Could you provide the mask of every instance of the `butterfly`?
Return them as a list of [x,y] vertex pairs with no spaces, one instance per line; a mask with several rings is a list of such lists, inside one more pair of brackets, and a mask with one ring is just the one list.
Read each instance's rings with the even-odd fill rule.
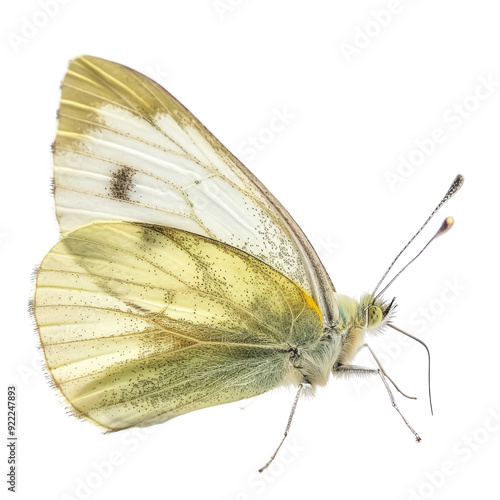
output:
[[[383,368],[363,368],[350,363],[368,335],[390,326],[395,304],[372,292],[357,300],[337,293],[314,248],[288,212],[251,172],[216,139],[184,106],[154,81],[128,67],[96,57],[82,56],[71,61],[63,82],[56,139],[53,145],[55,206],[62,237],[38,266],[33,309],[49,372],[74,412],[109,431],[156,424],[198,409],[249,398],[286,384],[299,387],[292,412],[303,389],[325,385],[331,376],[381,375],[388,389]],[[464,179],[459,175],[441,204],[459,188]]]

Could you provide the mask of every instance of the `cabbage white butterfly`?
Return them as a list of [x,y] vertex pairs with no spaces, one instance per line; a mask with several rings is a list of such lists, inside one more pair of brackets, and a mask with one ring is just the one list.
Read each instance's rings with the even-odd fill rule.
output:
[[[252,397],[286,383],[299,386],[287,429],[303,387],[325,385],[330,377],[379,373],[392,399],[384,370],[351,365],[355,353],[365,345],[365,335],[389,327],[395,301],[386,301],[375,291],[358,301],[337,293],[327,273],[309,241],[282,205],[191,113],[155,82],[123,65],[86,55],[71,61],[63,83],[57,135],[54,145],[54,197],[62,237],[44,258],[38,270],[33,308],[49,372],[75,413],[111,431],[155,424],[197,409]],[[464,179],[459,175],[438,208],[460,187]],[[449,220],[438,234],[452,226]]]

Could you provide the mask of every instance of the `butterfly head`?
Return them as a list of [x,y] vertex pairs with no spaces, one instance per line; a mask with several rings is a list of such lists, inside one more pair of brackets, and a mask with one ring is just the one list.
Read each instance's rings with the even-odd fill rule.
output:
[[380,333],[388,323],[393,315],[396,307],[395,298],[388,302],[381,298],[374,298],[372,294],[367,294],[361,298],[361,304],[365,320],[365,330],[370,333]]

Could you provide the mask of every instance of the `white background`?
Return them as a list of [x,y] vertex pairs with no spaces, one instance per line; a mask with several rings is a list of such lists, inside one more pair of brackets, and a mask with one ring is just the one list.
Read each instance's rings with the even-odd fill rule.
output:
[[[498,282],[498,218],[500,103],[500,39],[498,3],[489,0],[298,1],[230,0],[163,1],[52,1],[50,16],[43,14],[43,0],[7,2],[2,14],[2,163],[0,239],[2,343],[2,395],[10,383],[18,387],[18,499],[198,498],[224,500],[330,498],[375,500],[497,498],[500,433]],[[423,439],[418,446],[391,404],[380,381],[332,381],[314,397],[299,402],[287,446],[270,469],[259,478],[256,470],[266,462],[281,437],[294,395],[286,389],[259,397],[242,412],[239,403],[199,411],[146,430],[103,435],[91,425],[68,416],[40,368],[40,353],[26,306],[33,289],[29,274],[59,237],[50,193],[51,157],[49,146],[55,134],[60,82],[70,59],[85,53],[121,62],[156,79],[184,104],[258,176],[291,213],[317,248],[339,292],[356,295],[372,289],[392,259],[430,213],[459,171],[466,177],[464,189],[443,209],[411,250],[415,253],[448,214],[456,217],[454,230],[434,244],[389,291],[399,299],[397,325],[424,339],[432,350],[435,417],[430,416],[427,398],[425,349],[390,332],[374,340],[372,345],[397,383],[419,400],[396,399]],[[419,163],[391,189],[386,173],[398,174],[398,164],[411,155]],[[284,110],[293,117],[272,138],[266,130],[274,114]],[[443,130],[441,144],[429,145],[426,158],[414,152],[417,140],[428,143],[437,127]],[[260,152],[248,153],[248,136],[265,138]],[[2,479],[7,471],[7,447],[1,446]],[[479,86],[482,79],[492,81],[489,93]],[[373,363],[365,355],[358,362]]]

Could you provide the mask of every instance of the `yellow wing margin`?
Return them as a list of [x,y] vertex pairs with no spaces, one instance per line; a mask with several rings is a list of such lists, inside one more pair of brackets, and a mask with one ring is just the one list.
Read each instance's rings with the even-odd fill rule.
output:
[[296,284],[270,267],[244,252],[219,242],[178,229],[123,222],[93,223],[70,233],[54,246],[42,262],[38,274],[34,304],[36,320],[48,367],[56,384],[77,413],[110,430],[155,424],[197,409],[255,396],[284,383],[290,368],[289,349],[291,345],[315,342],[322,334],[322,318],[316,303]]

